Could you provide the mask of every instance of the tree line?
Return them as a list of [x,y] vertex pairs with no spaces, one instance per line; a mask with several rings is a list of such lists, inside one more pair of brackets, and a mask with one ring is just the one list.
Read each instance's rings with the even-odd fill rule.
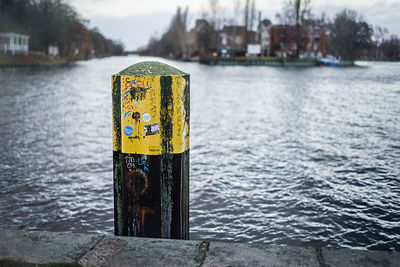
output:
[[346,59],[351,59],[351,60],[363,58],[368,59],[377,59],[400,60],[400,39],[395,35],[389,35],[387,29],[377,26],[374,27],[366,22],[357,12],[353,10],[346,9],[336,14],[334,21],[330,24],[331,36],[330,42],[328,44],[328,51],[337,56]]
[[[295,29],[287,38],[291,39],[296,45],[295,57],[299,57],[299,53],[304,43],[307,27],[311,23],[322,25],[326,34],[324,48],[325,54],[331,54],[339,58],[350,60],[363,58],[372,59],[400,60],[400,40],[398,36],[389,34],[387,29],[369,24],[354,10],[345,9],[336,14],[333,19],[329,19],[324,13],[318,16],[312,13],[311,6],[311,0],[286,0],[281,12],[276,14],[276,18],[280,26],[289,26]],[[254,31],[257,14],[254,0],[246,0],[242,7],[240,0],[234,0],[233,12],[228,15],[220,10],[230,9],[219,6],[218,0],[209,0],[209,10],[203,12],[201,19],[206,20],[210,26],[206,31],[198,32],[197,41],[202,43],[203,53],[212,53],[218,49],[218,34],[223,25],[238,25],[242,23],[248,32]],[[187,43],[187,28],[188,8],[184,9],[178,7],[177,11],[172,20],[168,30],[159,38],[153,36],[144,50],[146,54],[161,56],[172,56],[180,59],[185,53],[185,47]],[[258,12],[258,22],[261,22],[261,12]]]
[[0,0],[0,32],[11,32],[30,35],[29,44],[30,50],[37,51],[47,52],[49,45],[59,46],[59,55],[66,57],[82,57],[87,58],[93,56],[103,56],[121,54],[123,51],[123,43],[108,39],[101,34],[97,28],[89,29],[87,20],[83,19],[74,9],[63,0]]

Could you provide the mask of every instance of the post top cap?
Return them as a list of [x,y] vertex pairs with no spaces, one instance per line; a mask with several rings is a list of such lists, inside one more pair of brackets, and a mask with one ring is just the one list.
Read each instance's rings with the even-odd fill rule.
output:
[[158,76],[179,75],[185,75],[188,73],[185,73],[173,67],[163,63],[155,61],[144,61],[132,65],[124,69],[117,74],[118,75],[131,76]]

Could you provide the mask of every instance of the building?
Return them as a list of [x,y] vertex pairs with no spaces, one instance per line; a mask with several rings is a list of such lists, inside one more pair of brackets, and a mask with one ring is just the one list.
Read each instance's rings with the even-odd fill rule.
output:
[[0,52],[7,54],[9,53],[14,56],[16,54],[23,54],[27,55],[29,50],[29,38],[31,38],[27,35],[18,34],[14,33],[4,33],[0,32]]
[[304,46],[305,49],[301,52],[304,52],[300,55],[303,57],[315,58],[313,57],[322,57],[325,53],[325,44],[329,37],[329,31],[325,28],[327,28],[324,24],[320,24],[313,20],[309,20],[304,23],[304,25],[306,38],[305,39],[306,44]]
[[184,55],[192,58],[197,57],[206,57],[212,55],[227,56],[225,57],[234,56],[245,56],[247,53],[248,44],[258,44],[257,32],[247,30],[245,26],[232,25],[224,26],[222,30],[220,31],[215,30],[211,24],[210,25],[206,19],[198,19],[193,29],[186,33],[185,38]]
[[325,45],[328,38],[328,32],[325,25],[319,23],[313,20],[308,20],[298,27],[295,25],[276,25],[269,27],[270,39],[270,54],[276,56],[283,56],[284,53],[288,56],[296,56],[297,51],[300,58],[313,58],[322,57],[325,53]]
[[224,26],[220,34],[221,42],[222,45],[227,48],[227,49],[232,56],[244,56],[247,52],[247,45],[256,43],[256,36],[257,36],[256,32],[247,30],[245,26]]
[[204,55],[208,54],[211,50],[215,49],[216,43],[215,38],[216,40],[215,34],[216,34],[212,27],[207,20],[203,19],[197,19],[195,26],[191,31],[186,33],[186,41],[185,54],[190,57],[204,56]]
[[291,56],[295,55],[297,47],[295,40],[296,40],[296,27],[293,25],[274,25],[269,28],[270,36],[270,55],[280,57],[284,54]]
[[224,26],[221,34],[224,36],[224,42],[226,46],[227,46],[229,50],[238,51],[245,51],[247,47],[246,40],[246,31],[247,33],[245,26]]

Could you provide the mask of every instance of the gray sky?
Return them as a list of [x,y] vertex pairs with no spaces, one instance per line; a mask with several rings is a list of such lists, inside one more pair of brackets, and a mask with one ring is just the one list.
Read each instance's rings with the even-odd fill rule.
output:
[[[132,0],[70,0],[71,5],[76,8],[79,14],[91,21],[90,27],[98,27],[100,31],[109,38],[120,40],[125,44],[126,49],[131,50],[137,49],[138,47],[146,45],[152,35],[160,36],[166,29],[178,5],[184,7],[189,6],[189,25],[193,25],[196,18],[200,17],[201,13],[209,8],[209,0],[203,0],[192,1],[186,0],[150,0],[146,1]],[[312,0],[312,12],[319,15],[324,11],[331,18],[339,11],[345,8],[353,9],[363,16],[368,23],[385,27],[392,33],[400,36],[400,0]],[[261,10],[263,18],[268,18],[275,22],[275,14],[281,10],[285,0],[256,0],[256,9]],[[218,0],[220,12],[233,12],[235,0]],[[244,6],[245,0],[240,0],[242,7]]]

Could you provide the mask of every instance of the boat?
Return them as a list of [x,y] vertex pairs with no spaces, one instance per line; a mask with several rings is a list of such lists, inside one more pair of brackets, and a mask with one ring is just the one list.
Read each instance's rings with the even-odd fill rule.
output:
[[339,66],[341,65],[339,60],[335,57],[331,55],[327,55],[326,57],[320,59],[319,61],[319,65],[322,66]]

